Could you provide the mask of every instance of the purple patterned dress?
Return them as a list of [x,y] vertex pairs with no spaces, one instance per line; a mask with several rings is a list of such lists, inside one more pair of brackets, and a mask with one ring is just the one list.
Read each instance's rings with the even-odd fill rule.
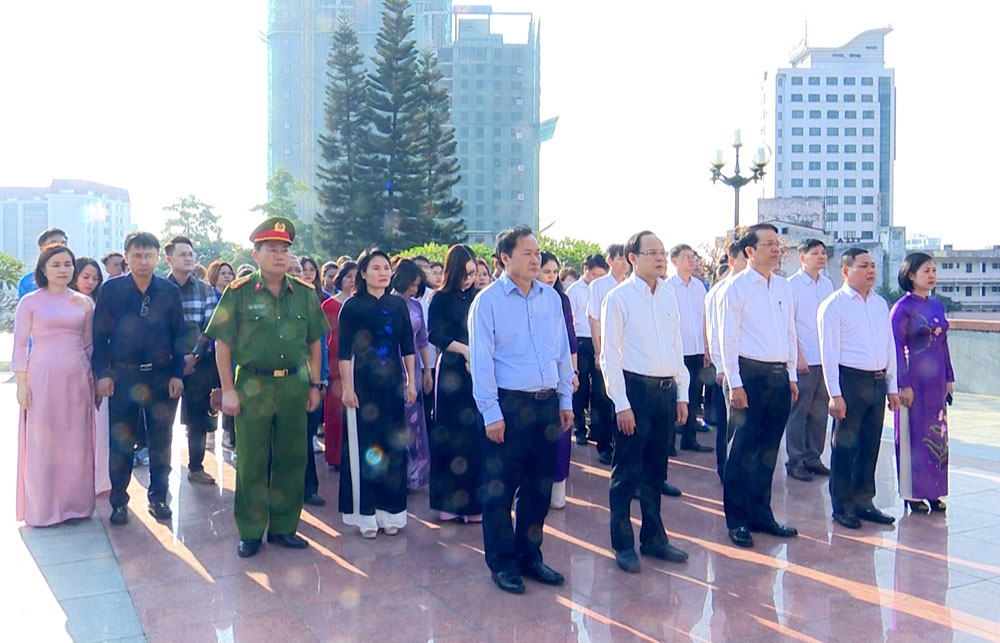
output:
[[418,393],[414,404],[405,404],[405,415],[407,431],[408,479],[407,488],[414,491],[429,483],[430,455],[424,408],[425,403],[422,382],[422,371],[423,367],[420,349],[428,347],[429,343],[422,305],[419,300],[412,298],[406,300],[414,335],[415,359],[415,372]]
[[948,383],[954,380],[947,339],[948,324],[943,303],[933,297],[923,298],[907,292],[892,308],[891,317],[896,346],[899,388],[912,387],[915,399],[910,409],[902,408],[895,415],[895,438],[900,496],[906,499],[938,499],[948,494],[948,462],[949,456],[946,399]]

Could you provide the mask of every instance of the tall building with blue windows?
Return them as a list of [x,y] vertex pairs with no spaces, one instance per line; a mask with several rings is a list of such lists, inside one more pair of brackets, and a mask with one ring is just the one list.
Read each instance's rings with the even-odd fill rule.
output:
[[811,47],[805,44],[790,59],[791,67],[778,69],[775,81],[775,196],[780,197],[823,197],[825,202],[825,230],[843,241],[886,239],[893,224],[893,165],[895,157],[895,118],[896,96],[893,69],[884,65],[884,41],[891,28],[864,31],[840,48]]

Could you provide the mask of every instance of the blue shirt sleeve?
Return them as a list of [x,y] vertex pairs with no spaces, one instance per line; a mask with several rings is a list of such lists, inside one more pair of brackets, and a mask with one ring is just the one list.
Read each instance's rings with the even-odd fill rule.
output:
[[111,300],[108,294],[111,289],[110,284],[106,284],[99,289],[97,302],[93,317],[93,342],[92,365],[98,379],[109,377],[110,373],[109,337],[113,327],[113,317],[111,309]]
[[26,295],[38,289],[36,284],[33,272],[29,272],[20,279],[18,286],[18,301]]
[[186,337],[183,313],[183,304],[179,288],[174,286],[169,289],[170,309],[169,322],[173,359],[172,376],[183,380],[185,363],[184,357],[187,351],[184,345]]
[[327,334],[324,334],[321,340],[322,359],[321,364],[320,381],[328,381],[329,377],[329,366],[328,362],[329,354],[329,349],[327,343]]
[[498,390],[494,366],[495,341],[493,311],[487,296],[478,295],[474,300],[470,308],[468,320],[470,356],[470,368],[472,376],[474,398],[486,426],[503,419],[498,399]]

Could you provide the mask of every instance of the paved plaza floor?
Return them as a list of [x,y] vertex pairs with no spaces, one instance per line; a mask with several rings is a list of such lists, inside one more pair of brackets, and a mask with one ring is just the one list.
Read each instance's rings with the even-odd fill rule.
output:
[[[782,450],[773,486],[773,508],[778,519],[799,529],[800,537],[786,541],[757,533],[753,550],[735,548],[727,538],[714,455],[685,452],[670,464],[670,480],[685,491],[680,498],[663,498],[662,512],[672,543],[691,553],[685,565],[642,558],[642,573],[628,576],[617,568],[609,545],[608,468],[598,463],[593,447],[574,446],[566,509],[549,513],[543,547],[546,562],[567,576],[564,587],[551,588],[529,581],[524,596],[505,595],[494,586],[483,560],[481,527],[438,522],[429,510],[426,490],[409,495],[409,525],[396,536],[366,540],[342,523],[336,505],[339,474],[328,471],[319,454],[321,492],[329,505],[305,510],[299,529],[311,548],[297,552],[266,545],[254,559],[238,559],[232,509],[235,472],[221,446],[207,456],[207,467],[222,483],[211,488],[186,481],[184,428],[175,429],[171,492],[174,521],[160,525],[146,513],[144,468],[131,488],[130,521],[125,527],[110,527],[106,495],[98,499],[98,515],[75,526],[33,529],[13,523],[16,410],[13,385],[0,385],[0,410],[8,420],[8,441],[0,462],[4,593],[0,616],[6,640],[245,641],[693,641],[935,641],[1000,640],[1000,399],[958,394],[951,418],[951,491],[948,514],[908,515],[896,494],[891,429],[883,434],[876,505],[900,519],[888,529],[868,523],[855,532],[833,524],[825,478],[807,484],[784,476]],[[714,443],[714,432],[699,438]]]

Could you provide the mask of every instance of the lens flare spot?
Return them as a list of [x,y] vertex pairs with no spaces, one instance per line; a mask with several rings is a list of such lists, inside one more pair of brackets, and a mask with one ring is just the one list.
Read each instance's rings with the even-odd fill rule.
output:
[[359,606],[360,598],[359,593],[353,589],[346,589],[339,595],[339,601],[344,608],[355,609]]
[[381,449],[377,447],[370,447],[365,453],[365,460],[369,466],[377,466],[381,463],[383,456]]
[[467,460],[463,457],[459,456],[454,458],[451,463],[450,467],[452,472],[456,475],[462,475],[466,472],[468,468],[468,464]]

